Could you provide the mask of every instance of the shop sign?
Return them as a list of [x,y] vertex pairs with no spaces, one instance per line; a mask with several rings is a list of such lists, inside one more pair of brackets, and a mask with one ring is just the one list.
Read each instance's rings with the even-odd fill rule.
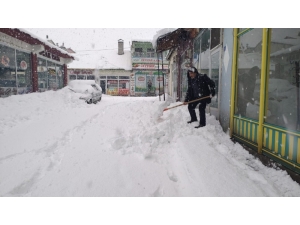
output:
[[[158,69],[158,65],[156,64],[133,64],[132,68],[135,69],[149,69],[156,70]],[[168,65],[163,65],[163,69],[167,69],[169,68]],[[159,65],[159,69],[162,69],[162,65]]]
[[[150,63],[155,64],[155,63],[157,64],[159,60],[159,63],[161,63],[162,61],[161,59],[157,60],[157,58],[132,58],[132,62],[135,63]],[[163,64],[168,64],[168,61],[164,61],[163,60]]]
[[56,73],[55,69],[49,68],[48,67],[48,71],[49,75],[55,76],[56,74]]
[[27,68],[27,64],[24,60],[20,62],[20,67],[22,70],[26,70]]

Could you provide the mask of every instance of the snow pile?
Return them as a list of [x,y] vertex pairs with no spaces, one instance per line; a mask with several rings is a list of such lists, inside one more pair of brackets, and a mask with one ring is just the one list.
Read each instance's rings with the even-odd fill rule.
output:
[[286,172],[275,168],[268,168],[243,149],[241,145],[233,143],[223,131],[218,121],[212,116],[207,115],[207,126],[199,129],[194,128],[195,124],[186,124],[190,117],[186,106],[177,107],[163,112],[164,108],[179,105],[167,96],[167,101],[159,101],[159,97],[120,97],[103,95],[100,103],[89,105],[79,99],[79,95],[71,91],[67,87],[62,90],[8,97],[0,100],[0,196],[119,196],[161,197],[176,196],[300,196],[300,186],[290,178]]

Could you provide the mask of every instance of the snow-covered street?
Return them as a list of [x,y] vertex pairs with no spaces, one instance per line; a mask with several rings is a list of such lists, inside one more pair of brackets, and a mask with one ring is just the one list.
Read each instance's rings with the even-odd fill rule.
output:
[[284,171],[266,167],[238,144],[234,144],[222,130],[217,120],[207,114],[207,127],[195,129],[193,124],[186,124],[189,116],[186,106],[177,107],[163,112],[164,108],[178,105],[170,99],[164,102],[157,97],[115,97],[104,95],[100,103],[89,105],[79,99],[79,94],[73,93],[67,87],[62,90],[12,96],[0,100],[0,196],[96,196],[100,197],[113,196],[156,196],[160,197],[171,196],[283,196],[300,196],[300,186]]

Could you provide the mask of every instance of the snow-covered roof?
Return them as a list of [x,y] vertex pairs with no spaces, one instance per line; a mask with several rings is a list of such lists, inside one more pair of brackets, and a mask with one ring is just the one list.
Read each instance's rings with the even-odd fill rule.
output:
[[79,61],[74,61],[68,65],[69,68],[73,68],[76,69],[80,68],[101,69],[119,69],[130,70],[132,69],[131,56],[131,52],[127,50],[126,52],[125,50],[123,55],[118,55],[118,51],[116,48],[115,50],[111,50],[82,52],[74,54],[78,60]]
[[138,42],[148,42],[152,43],[152,40],[150,39],[131,39],[131,42],[135,42],[133,41]]
[[57,46],[52,44],[46,40],[39,37],[34,34],[33,34],[25,29],[21,28],[16,28],[18,29],[22,32],[29,34],[30,36],[42,42],[44,43],[42,44],[44,44],[50,47],[50,48],[54,48],[64,54],[66,54],[70,56],[73,56],[71,55],[70,54],[70,53],[64,50]]

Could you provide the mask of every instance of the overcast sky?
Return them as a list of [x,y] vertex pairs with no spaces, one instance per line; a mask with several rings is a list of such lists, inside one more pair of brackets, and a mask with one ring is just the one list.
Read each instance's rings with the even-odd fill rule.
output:
[[23,28],[34,34],[37,36],[46,40],[46,35],[48,35],[48,38],[52,40],[60,46],[64,43],[64,46],[68,48],[70,47],[78,53],[88,50],[92,50],[94,51],[108,49],[118,49],[118,40],[121,39],[124,41],[124,46],[125,50],[129,49],[131,40],[134,39],[148,40],[152,41],[153,37],[157,31],[164,28]]

